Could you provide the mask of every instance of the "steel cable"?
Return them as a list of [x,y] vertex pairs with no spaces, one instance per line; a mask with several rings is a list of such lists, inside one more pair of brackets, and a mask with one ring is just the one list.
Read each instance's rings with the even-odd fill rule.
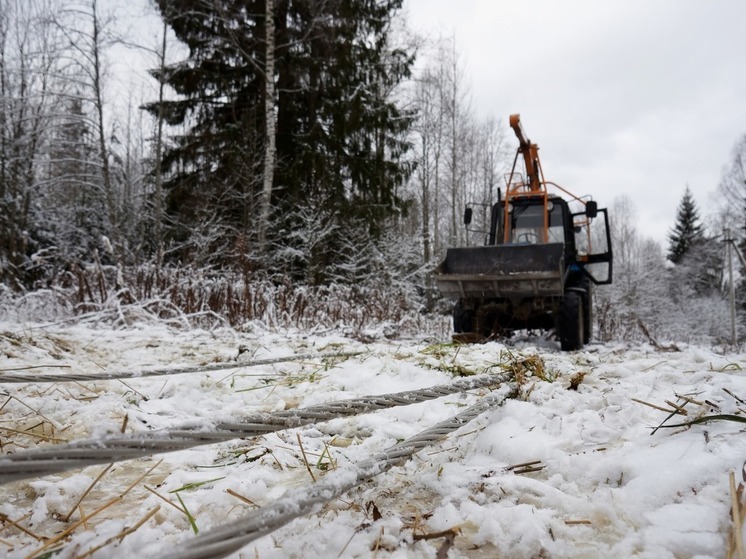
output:
[[345,358],[360,355],[367,352],[357,351],[359,352],[339,352],[299,354],[282,357],[262,359],[244,362],[215,363],[210,365],[155,369],[136,371],[118,371],[98,373],[73,373],[51,374],[23,373],[8,373],[11,369],[0,370],[0,384],[37,383],[112,380],[132,378],[139,378],[177,374],[196,373],[232,369],[236,369],[315,358],[322,359]]
[[212,529],[182,543],[177,550],[171,549],[157,555],[165,559],[215,559],[224,557],[253,541],[280,528],[294,519],[311,512],[317,507],[334,499],[353,488],[378,475],[385,472],[404,459],[408,459],[420,450],[435,443],[496,405],[502,404],[506,398],[516,396],[516,386],[511,386],[506,389],[488,396],[463,412],[379,453],[373,455],[350,470],[332,472],[319,482],[307,487],[288,491],[283,497],[250,513],[243,518],[225,525]]
[[176,428],[109,436],[54,445],[17,453],[0,456],[0,484],[77,469],[97,464],[107,464],[150,455],[166,453],[235,439],[255,437],[277,431],[371,412],[383,409],[413,404],[472,389],[493,387],[512,380],[512,372],[462,378],[451,383],[418,390],[339,401],[306,408],[270,413],[258,413],[247,416],[239,421],[194,422]]

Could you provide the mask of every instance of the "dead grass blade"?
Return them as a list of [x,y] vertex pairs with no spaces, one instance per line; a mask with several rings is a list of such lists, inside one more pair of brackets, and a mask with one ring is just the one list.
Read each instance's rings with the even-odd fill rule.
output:
[[[546,465],[542,464],[541,460],[537,460],[533,461],[512,465],[502,468],[502,472],[510,472],[517,475],[538,472],[546,468]],[[499,472],[491,470],[481,476],[484,478],[490,477]]]
[[22,405],[30,410],[45,420],[55,429],[61,429],[62,425],[50,419],[45,416],[40,412],[16,396],[11,396],[10,398],[14,399]]
[[700,401],[694,399],[688,395],[678,394],[679,393],[675,394],[677,398],[683,400],[688,403],[691,403],[695,405],[701,405],[699,406],[705,405],[705,402]]
[[667,425],[660,425],[659,428],[667,428],[686,427],[699,424],[707,423],[711,421],[728,421],[742,423],[746,423],[746,417],[729,414],[718,414],[714,415],[704,416],[687,422]]
[[[114,463],[111,463],[101,472],[80,497],[69,513],[62,518],[63,522],[67,523],[76,510],[85,498],[91,491],[93,488],[114,465]],[[122,425],[120,429],[121,434],[125,432],[128,422],[128,414],[125,414]],[[83,517],[82,510],[81,512],[81,517]]]
[[[668,400],[665,400],[665,403],[669,405],[677,411],[682,415],[688,415],[688,411],[682,406]],[[686,403],[684,403],[685,407]]]
[[39,434],[30,431],[22,430],[18,430],[6,427],[0,426],[0,430],[22,435],[33,437],[41,439],[47,442],[59,442],[61,443],[70,442],[66,439]]
[[111,537],[101,544],[89,550],[84,554],[76,557],[76,559],[84,559],[91,556],[91,555],[117,540],[122,541],[127,536],[135,532],[153,516],[160,510],[160,506],[157,506],[153,509],[152,509],[135,524],[131,528],[127,528],[118,534]]
[[76,510],[85,498],[91,491],[93,488],[113,466],[113,463],[107,466],[104,470],[102,470],[96,478],[83,493],[72,508],[69,513],[62,518],[63,522],[67,523]]
[[732,397],[742,405],[746,405],[746,401],[745,401],[734,394],[733,392],[726,388],[721,389],[724,391]]
[[186,511],[185,511],[175,503],[159,493],[152,488],[146,485],[142,486],[150,492],[180,512],[186,515]]
[[130,390],[142,398],[142,399],[147,402],[151,399],[147,396],[138,391],[128,384],[122,380],[120,379],[115,379],[122,384]]
[[677,409],[673,409],[667,408],[648,402],[635,398],[631,398],[632,401],[636,402],[661,411],[673,414],[681,414]]
[[230,489],[226,489],[226,492],[231,495],[237,498],[243,502],[256,508],[260,506],[255,503],[246,497],[229,488]]
[[443,538],[443,542],[436,552],[436,559],[447,559],[449,551],[454,544],[456,536],[460,534],[460,530],[455,528],[439,532],[424,534],[413,534],[413,541],[438,539]]
[[53,537],[48,539],[43,546],[31,552],[23,559],[32,559],[38,555],[66,538],[78,528],[86,523],[89,519],[123,500],[127,494],[158,467],[163,462],[160,460],[146,472],[125,489],[125,491],[113,499],[103,505],[87,516],[83,516],[81,519]]
[[300,434],[296,434],[298,442],[306,468],[312,479],[315,484],[317,481],[313,473],[308,461],[302,442]]
[[0,531],[2,531],[11,526],[32,537],[38,541],[43,541],[47,539],[34,533],[19,524],[22,521],[31,516],[31,512],[22,517],[16,520],[11,519],[6,515],[0,512],[0,522],[6,523],[6,527],[4,525]]
[[659,429],[663,427],[668,427],[664,424],[675,415],[688,415],[688,410],[685,409],[686,405],[692,401],[688,398],[676,396],[683,401],[683,405],[679,405],[678,403],[674,403],[668,400],[664,401],[675,409],[666,416],[666,417],[656,428],[651,431],[651,436],[655,434]]
[[545,465],[541,465],[539,466],[533,466],[522,468],[523,469],[513,470],[513,474],[519,475],[538,472],[541,471],[547,467]]

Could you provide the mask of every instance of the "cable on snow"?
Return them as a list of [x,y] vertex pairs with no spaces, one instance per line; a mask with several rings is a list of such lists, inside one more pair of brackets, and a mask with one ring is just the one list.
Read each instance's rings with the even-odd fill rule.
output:
[[416,390],[377,396],[369,396],[303,408],[272,413],[255,413],[238,420],[186,425],[175,428],[82,440],[0,456],[0,484],[5,484],[13,481],[68,471],[98,464],[107,464],[155,454],[167,453],[230,440],[259,436],[278,431],[371,412],[383,409],[414,404],[473,389],[495,387],[513,379],[513,373],[501,373],[463,378],[447,384]]
[[210,365],[175,368],[154,369],[139,371],[120,371],[97,373],[73,373],[51,374],[23,373],[6,373],[12,368],[0,372],[0,384],[37,383],[96,381],[171,375],[178,374],[206,372],[230,369],[235,369],[308,359],[328,359],[354,357],[368,352],[358,351],[356,352],[338,352],[297,354],[288,356],[255,360],[243,362],[215,363]]
[[350,470],[332,472],[322,480],[308,487],[291,490],[278,500],[253,511],[241,519],[208,531],[182,542],[176,550],[170,549],[158,555],[164,559],[215,559],[224,557],[253,541],[280,528],[294,519],[311,512],[317,507],[334,499],[353,488],[374,477],[387,471],[395,465],[412,456],[420,450],[437,442],[447,435],[471,421],[489,409],[516,395],[516,386],[510,386],[506,389],[484,397],[476,404],[463,412],[379,453],[373,455]]

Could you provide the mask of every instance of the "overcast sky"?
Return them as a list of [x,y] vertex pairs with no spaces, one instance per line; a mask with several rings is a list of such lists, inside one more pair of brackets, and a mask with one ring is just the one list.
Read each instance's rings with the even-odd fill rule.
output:
[[529,138],[538,145],[546,178],[581,194],[590,194],[603,206],[610,205],[617,195],[628,194],[637,206],[638,230],[664,244],[685,187],[689,184],[703,215],[714,207],[714,196],[724,166],[729,162],[734,143],[746,133],[746,0],[404,0],[412,28],[432,34],[454,35],[465,65],[476,111],[507,120],[511,113],[519,112]]

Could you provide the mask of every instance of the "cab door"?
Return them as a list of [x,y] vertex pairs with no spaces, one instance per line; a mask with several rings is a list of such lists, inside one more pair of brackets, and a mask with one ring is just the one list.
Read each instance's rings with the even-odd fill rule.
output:
[[613,269],[613,257],[611,243],[610,230],[607,209],[594,209],[592,218],[585,212],[573,214],[573,221],[578,263],[584,266],[585,271],[595,284],[603,285],[612,283]]

